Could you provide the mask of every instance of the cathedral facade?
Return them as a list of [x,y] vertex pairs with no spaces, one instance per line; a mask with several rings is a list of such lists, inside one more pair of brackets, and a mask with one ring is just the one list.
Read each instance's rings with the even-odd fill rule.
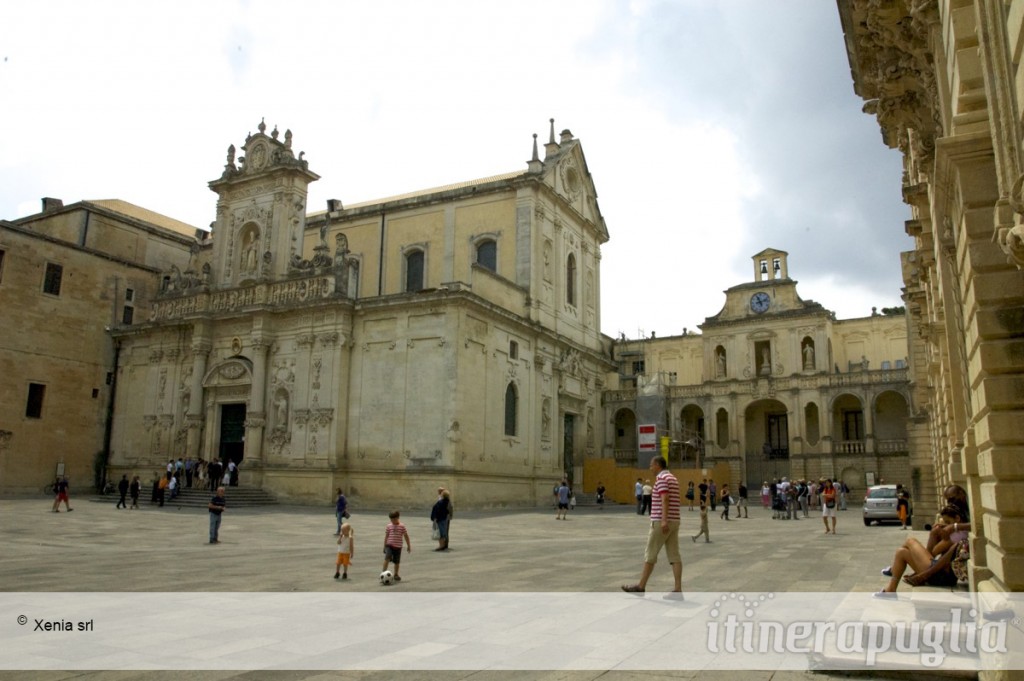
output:
[[553,478],[582,475],[583,459],[603,450],[600,392],[609,367],[608,340],[600,334],[600,246],[609,239],[581,145],[565,130],[556,141],[553,124],[542,160],[536,145],[525,170],[361,204],[330,200],[325,211],[307,210],[307,186],[319,178],[292,149],[292,132],[267,134],[264,124],[244,141],[239,157],[231,146],[222,175],[209,185],[219,196],[212,234],[198,241],[189,265],[164,271],[143,323],[115,326],[111,333],[120,347],[109,465],[112,476],[158,467],[168,459],[187,456],[237,461],[245,484],[262,487],[286,499],[329,500],[337,486],[358,497],[421,503],[443,484],[467,504],[528,504],[548,495]]

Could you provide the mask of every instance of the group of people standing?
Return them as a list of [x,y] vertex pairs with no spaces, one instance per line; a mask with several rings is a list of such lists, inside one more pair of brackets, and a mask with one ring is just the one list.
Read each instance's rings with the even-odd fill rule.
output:
[[207,489],[214,491],[223,486],[238,487],[239,477],[239,468],[234,460],[228,460],[226,464],[219,460],[206,461],[202,458],[169,459],[165,471],[157,475],[153,482],[151,503],[155,503],[162,507],[165,502],[175,499],[183,488]]
[[826,534],[835,534],[836,518],[836,510],[847,511],[847,499],[850,489],[843,480],[834,481],[830,478],[822,478],[817,481],[802,479],[791,481],[785,477],[770,482],[764,480],[761,491],[762,504],[765,509],[772,508],[774,519],[793,520],[809,517],[810,511],[821,509]]

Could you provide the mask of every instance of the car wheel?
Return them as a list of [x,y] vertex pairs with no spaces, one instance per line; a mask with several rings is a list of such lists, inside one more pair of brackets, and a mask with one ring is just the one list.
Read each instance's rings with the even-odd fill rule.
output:
[[865,526],[869,526],[871,525],[871,521],[869,519],[865,518],[863,520]]

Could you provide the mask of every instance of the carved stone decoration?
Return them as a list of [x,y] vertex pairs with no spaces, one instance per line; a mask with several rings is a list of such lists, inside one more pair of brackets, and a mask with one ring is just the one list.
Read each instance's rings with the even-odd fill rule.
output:
[[285,448],[291,441],[291,435],[290,431],[273,429],[268,438],[272,448],[273,453],[280,456],[285,453]]
[[[873,0],[854,0],[852,6],[857,32],[856,67],[863,80],[863,97],[868,100],[863,111],[876,115],[886,144],[891,148],[909,146],[917,156],[933,156],[935,135],[941,132],[941,123],[938,90],[934,69],[934,60],[929,48],[930,27],[939,20],[937,5],[933,0],[903,0],[888,2]],[[916,135],[907,135],[908,130],[914,131]]]
[[1024,173],[1015,180],[1009,199],[1010,205],[1015,215],[1015,225],[999,227],[997,231],[998,242],[1001,248],[1007,255],[1012,263],[1019,268],[1024,269]]
[[544,398],[542,402],[541,423],[541,437],[542,441],[550,441],[551,437],[551,402],[550,398]]
[[561,353],[558,366],[559,370],[570,375],[579,376],[581,372],[581,364],[579,352],[572,348],[568,348]]
[[287,389],[281,387],[274,391],[273,402],[273,426],[274,430],[287,430],[289,422],[289,412],[290,396]]
[[234,380],[242,377],[245,373],[245,368],[240,364],[236,362],[232,362],[223,365],[220,367],[219,372],[221,376],[227,379]]
[[242,343],[240,338],[234,337],[231,342],[231,351],[232,355],[239,355],[242,351]]
[[251,412],[245,416],[244,426],[247,428],[263,428],[266,424],[266,418],[262,412]]
[[589,448],[593,448],[594,444],[593,408],[588,408],[586,419],[586,446]]

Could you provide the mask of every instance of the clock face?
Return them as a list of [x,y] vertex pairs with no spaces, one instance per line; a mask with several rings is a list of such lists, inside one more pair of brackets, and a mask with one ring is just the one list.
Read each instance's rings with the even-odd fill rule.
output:
[[757,292],[751,298],[750,303],[750,307],[752,311],[759,314],[763,313],[769,309],[771,302],[769,295],[763,292]]

